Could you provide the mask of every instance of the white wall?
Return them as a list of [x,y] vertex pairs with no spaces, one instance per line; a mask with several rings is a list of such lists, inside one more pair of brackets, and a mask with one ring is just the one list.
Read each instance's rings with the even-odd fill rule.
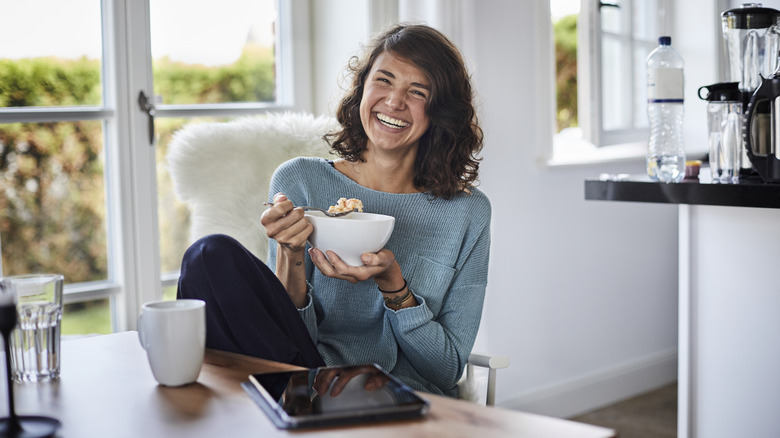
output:
[[349,58],[360,53],[360,45],[366,42],[371,33],[369,17],[370,11],[368,0],[315,0],[311,2],[312,18],[312,51],[314,102],[314,113],[335,114],[342,89],[340,79],[343,75],[343,71]]
[[[538,156],[552,143],[552,65],[549,42],[540,37],[549,31],[547,3],[543,1],[479,1],[460,0],[466,35],[456,36],[474,70],[474,79],[481,103],[480,116],[486,139],[481,170],[481,188],[492,199],[493,211],[491,265],[485,311],[476,349],[510,356],[511,367],[499,373],[498,405],[561,416],[573,415],[676,380],[677,336],[677,207],[669,205],[584,201],[584,180],[605,173],[644,173],[644,160],[563,167],[540,166]],[[338,28],[339,40],[315,41],[315,70],[318,76],[316,110],[323,113],[333,108],[326,105],[340,68],[360,41],[367,17],[355,15],[367,11],[356,1],[315,1],[314,34],[321,37]],[[675,42],[682,54],[699,64],[691,70],[707,70],[706,44],[687,36],[692,20],[681,20]],[[704,102],[693,101],[688,89],[716,81],[686,73],[686,113],[704,110]],[[686,142],[699,142],[706,128],[691,122],[686,126]]]
[[[487,138],[481,185],[491,198],[494,207],[493,246],[487,306],[479,339],[488,351],[505,352],[511,356],[512,366],[500,375],[499,405],[558,415],[569,415],[621,398],[674,379],[676,371],[676,294],[677,276],[676,207],[659,205],[584,201],[583,180],[603,172],[643,173],[643,161],[550,169],[537,164],[538,151],[551,143],[551,102],[538,94],[538,86],[550,86],[549,45],[540,39],[540,17],[546,14],[544,2],[483,2],[475,14],[478,35],[475,80],[484,101],[482,121]],[[507,52],[498,41],[516,41]]]

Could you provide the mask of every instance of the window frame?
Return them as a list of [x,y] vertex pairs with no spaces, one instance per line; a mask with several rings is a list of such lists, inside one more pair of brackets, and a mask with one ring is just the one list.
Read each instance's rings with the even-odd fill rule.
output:
[[[142,303],[162,299],[162,286],[176,283],[177,275],[161,276],[160,267],[155,148],[148,140],[148,116],[138,108],[137,95],[141,90],[153,96],[149,0],[101,0],[103,50],[102,59],[103,104],[99,106],[0,108],[0,123],[24,123],[101,120],[104,131],[107,252],[109,262],[107,279],[102,281],[68,284],[64,292],[64,303],[70,303],[110,298],[111,303],[113,332],[134,329]],[[275,50],[281,61],[276,63],[276,76],[279,80],[276,103],[232,103],[201,105],[158,105],[155,117],[232,117],[259,114],[271,111],[312,111],[312,97],[309,40],[308,36],[309,0],[276,0],[280,27]]]
[[[604,116],[603,89],[604,79],[602,49],[603,41],[610,38],[620,40],[629,47],[629,64],[630,86],[632,90],[642,89],[642,84],[637,84],[637,69],[643,69],[644,65],[636,65],[637,55],[649,53],[648,48],[654,46],[651,41],[639,39],[634,32],[635,27],[634,0],[626,0],[621,2],[619,7],[628,7],[626,14],[629,18],[626,29],[621,33],[606,32],[602,30],[601,11],[606,2],[598,0],[582,0],[578,25],[578,100],[579,123],[582,129],[583,139],[599,147],[603,147],[644,141],[648,134],[648,127],[637,127],[635,123],[637,110],[636,99],[642,99],[635,93],[629,93],[632,99],[630,106],[632,126],[628,128],[604,129]],[[671,27],[671,10],[665,0],[659,0],[664,6],[658,10],[664,10],[656,18],[656,27],[662,33]]]

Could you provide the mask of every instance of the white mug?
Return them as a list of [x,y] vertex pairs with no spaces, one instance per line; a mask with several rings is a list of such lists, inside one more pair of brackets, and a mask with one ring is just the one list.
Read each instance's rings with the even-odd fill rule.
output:
[[173,301],[156,301],[143,304],[138,320],[138,332],[140,343],[147,353],[149,362],[155,379],[163,386],[179,386],[195,382],[199,375],[204,358],[206,331],[205,314],[205,301],[193,299],[181,299]]

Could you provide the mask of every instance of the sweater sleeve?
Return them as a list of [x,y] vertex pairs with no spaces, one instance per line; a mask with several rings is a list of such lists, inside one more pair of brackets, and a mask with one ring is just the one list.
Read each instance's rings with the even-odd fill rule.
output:
[[455,273],[440,310],[436,316],[424,299],[425,291],[416,289],[416,278],[408,279],[419,305],[415,307],[394,311],[388,308],[386,311],[400,348],[419,374],[428,381],[445,390],[455,387],[463,372],[467,360],[475,341],[480,322],[487,282],[487,270],[489,258],[490,236],[489,215],[480,230],[476,231],[471,241],[464,242],[462,263]]

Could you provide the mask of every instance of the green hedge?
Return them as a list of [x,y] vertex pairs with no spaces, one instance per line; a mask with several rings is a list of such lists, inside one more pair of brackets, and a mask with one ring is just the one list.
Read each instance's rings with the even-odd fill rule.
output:
[[[68,283],[107,279],[106,203],[104,166],[105,156],[102,124],[99,120],[56,123],[0,124],[0,232],[3,272],[7,275],[44,271],[65,273]],[[229,65],[212,67],[186,64],[163,59],[154,62],[155,94],[163,96],[163,103],[178,104],[274,101],[274,63],[272,49],[247,46],[239,61]],[[64,59],[49,57],[16,60],[0,59],[0,107],[102,105],[101,62],[93,59]],[[164,123],[157,122],[158,135],[165,139],[184,122]]]

